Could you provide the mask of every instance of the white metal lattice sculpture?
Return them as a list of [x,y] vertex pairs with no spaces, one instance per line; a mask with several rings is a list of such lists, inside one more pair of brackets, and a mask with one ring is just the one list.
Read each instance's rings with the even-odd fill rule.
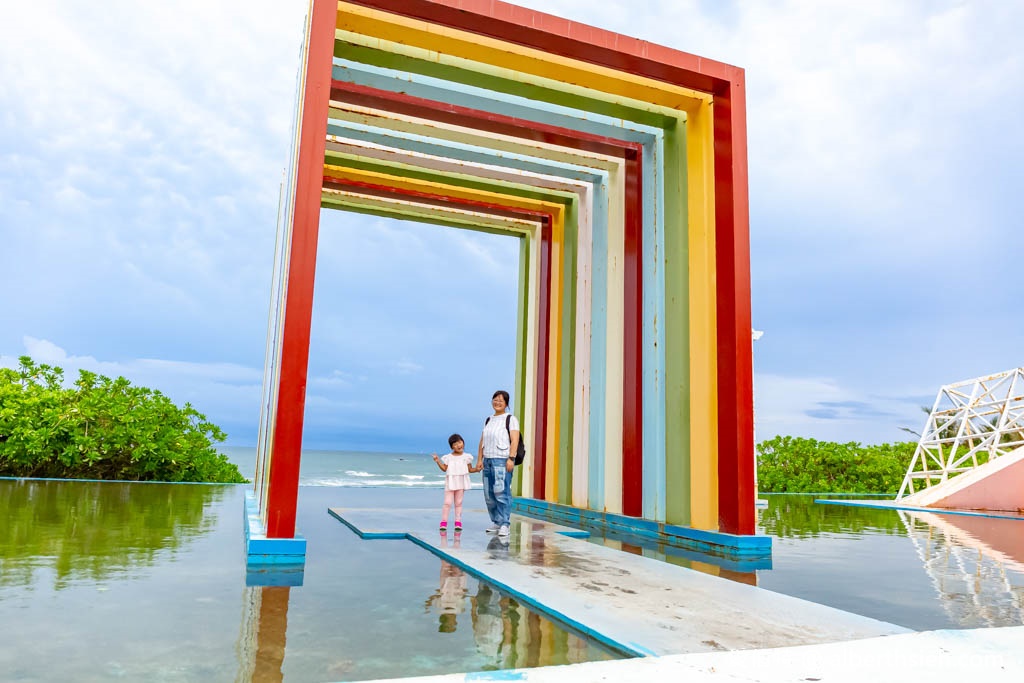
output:
[[1024,445],[1024,368],[1017,368],[1005,372],[963,381],[941,387],[929,415],[919,443],[897,496],[898,500],[992,460]]

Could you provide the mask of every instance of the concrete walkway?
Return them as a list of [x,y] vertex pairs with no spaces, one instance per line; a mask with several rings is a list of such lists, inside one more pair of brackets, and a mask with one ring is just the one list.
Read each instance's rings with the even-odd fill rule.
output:
[[729,651],[839,642],[910,632],[905,628],[600,545],[565,535],[586,533],[515,515],[507,543],[482,531],[490,523],[483,509],[470,509],[464,513],[465,531],[459,535],[438,533],[436,508],[426,509],[331,508],[329,512],[365,538],[407,538],[535,608],[618,650],[640,656]]

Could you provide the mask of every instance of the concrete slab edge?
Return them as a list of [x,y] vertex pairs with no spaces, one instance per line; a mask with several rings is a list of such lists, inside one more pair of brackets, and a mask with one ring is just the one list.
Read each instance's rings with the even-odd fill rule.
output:
[[617,532],[652,539],[667,545],[718,554],[733,558],[770,558],[772,542],[770,535],[742,536],[697,529],[611,513],[583,509],[530,498],[519,497],[513,499],[513,511],[528,516],[565,525],[588,528],[592,530]]
[[954,510],[934,507],[902,505],[892,501],[881,503],[869,500],[849,500],[815,499],[813,503],[820,504],[865,507],[880,509],[901,510],[951,515],[980,517],[1024,521],[1024,517],[1020,515],[991,512],[964,510]]
[[337,513],[334,509],[328,508],[328,514],[336,519],[346,526],[364,540],[395,539],[409,539],[408,533],[404,532],[380,532],[366,531],[356,526],[348,520]]
[[268,538],[260,517],[253,492],[247,490],[244,501],[244,526],[247,566],[278,565],[304,565],[307,546],[306,540],[300,534],[290,539]]

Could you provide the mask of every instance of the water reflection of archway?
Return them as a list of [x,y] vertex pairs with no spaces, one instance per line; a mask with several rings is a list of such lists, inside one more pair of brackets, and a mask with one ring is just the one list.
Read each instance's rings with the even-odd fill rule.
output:
[[1024,520],[992,518],[979,516],[953,516],[920,512],[900,511],[900,517],[946,612],[954,623],[963,627],[998,626],[1014,623],[1024,624]]
[[237,652],[239,665],[236,683],[278,683],[284,679],[282,667],[285,653],[288,609],[291,588],[287,586],[251,586],[246,588],[243,603],[242,625],[237,646]]

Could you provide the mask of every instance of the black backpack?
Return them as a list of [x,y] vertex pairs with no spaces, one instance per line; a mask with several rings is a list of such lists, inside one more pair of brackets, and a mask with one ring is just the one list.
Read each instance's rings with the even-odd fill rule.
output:
[[[514,465],[521,465],[524,460],[526,452],[524,440],[522,431],[520,429],[520,436],[514,460]],[[511,441],[510,430],[510,424],[511,414],[506,415],[506,430],[509,434],[510,441]],[[489,423],[490,416],[488,416],[485,421],[485,425]]]

